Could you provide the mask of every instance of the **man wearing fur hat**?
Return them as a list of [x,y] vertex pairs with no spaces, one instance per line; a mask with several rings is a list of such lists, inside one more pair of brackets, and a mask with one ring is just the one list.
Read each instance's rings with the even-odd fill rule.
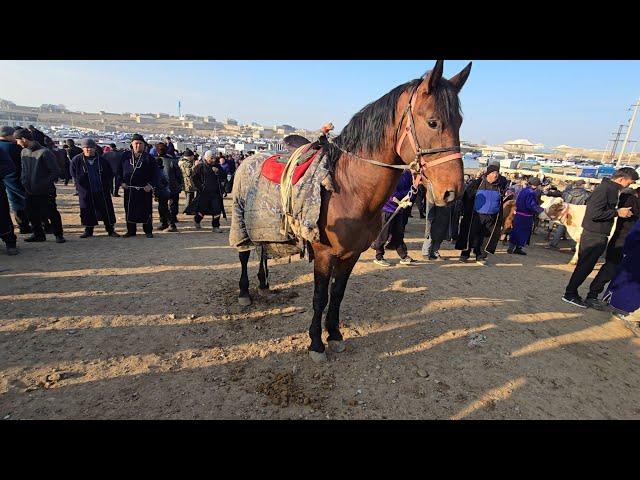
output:
[[147,238],[153,238],[152,209],[153,188],[156,184],[158,166],[156,161],[145,150],[147,145],[142,136],[134,133],[131,143],[131,149],[124,152],[122,156],[120,171],[118,173],[118,179],[124,189],[124,206],[126,217],[127,232],[124,237],[136,236],[137,223],[143,224],[143,229]]

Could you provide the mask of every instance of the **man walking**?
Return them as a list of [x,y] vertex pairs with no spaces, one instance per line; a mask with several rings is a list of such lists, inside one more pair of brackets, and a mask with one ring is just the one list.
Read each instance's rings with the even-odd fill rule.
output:
[[18,144],[22,147],[21,156],[22,165],[21,178],[26,194],[26,205],[33,232],[32,236],[24,240],[28,242],[42,242],[46,240],[46,235],[41,223],[46,219],[51,219],[53,232],[56,238],[56,243],[65,243],[61,217],[57,209],[55,197],[56,193],[55,181],[60,174],[55,156],[52,152],[34,140],[30,131],[25,129],[16,130],[14,135]]
[[610,275],[606,272],[592,282],[586,301],[582,300],[578,293],[578,289],[593,270],[598,260],[607,248],[608,238],[615,218],[626,219],[635,215],[631,207],[618,207],[620,191],[637,181],[639,177],[638,173],[632,168],[627,167],[617,170],[610,179],[604,178],[601,183],[593,192],[587,203],[586,211],[582,224],[583,231],[579,242],[578,259],[575,269],[566,288],[562,300],[582,308],[592,307],[597,309],[602,307],[598,299],[598,290],[603,279]]

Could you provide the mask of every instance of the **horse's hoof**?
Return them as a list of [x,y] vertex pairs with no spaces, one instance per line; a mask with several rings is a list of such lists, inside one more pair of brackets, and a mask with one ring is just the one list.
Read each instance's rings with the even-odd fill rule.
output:
[[238,302],[240,306],[247,306],[251,305],[252,302],[251,297],[247,296],[245,297],[238,297]]
[[326,352],[319,353],[312,350],[310,350],[309,353],[310,357],[313,361],[315,363],[322,363],[327,361],[327,357]]
[[345,351],[346,347],[346,342],[343,340],[339,341],[335,341],[329,340],[328,343],[329,347],[333,352],[340,353]]
[[265,287],[266,288],[259,287],[257,291],[262,296],[267,296],[273,293],[274,292],[270,290],[269,286]]

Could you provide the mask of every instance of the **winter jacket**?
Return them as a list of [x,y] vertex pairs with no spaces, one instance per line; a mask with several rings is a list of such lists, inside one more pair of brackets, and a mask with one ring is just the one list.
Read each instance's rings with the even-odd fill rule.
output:
[[582,224],[583,229],[595,233],[607,235],[610,233],[614,220],[617,215],[617,208],[619,192],[623,187],[619,184],[605,177],[599,186],[595,188],[586,204],[587,206],[584,218]]
[[27,194],[34,195],[46,195],[55,193],[55,187],[54,183],[58,177],[63,175],[59,170],[57,159],[54,154],[48,149],[36,142],[31,148],[24,148],[21,153],[22,166],[21,181]]

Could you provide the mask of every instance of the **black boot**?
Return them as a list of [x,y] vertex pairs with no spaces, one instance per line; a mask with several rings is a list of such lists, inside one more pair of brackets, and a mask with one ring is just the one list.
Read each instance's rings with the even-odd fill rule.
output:
[[80,234],[80,238],[88,238],[93,236],[93,228],[89,227],[87,227],[86,226],[85,231],[81,236]]

